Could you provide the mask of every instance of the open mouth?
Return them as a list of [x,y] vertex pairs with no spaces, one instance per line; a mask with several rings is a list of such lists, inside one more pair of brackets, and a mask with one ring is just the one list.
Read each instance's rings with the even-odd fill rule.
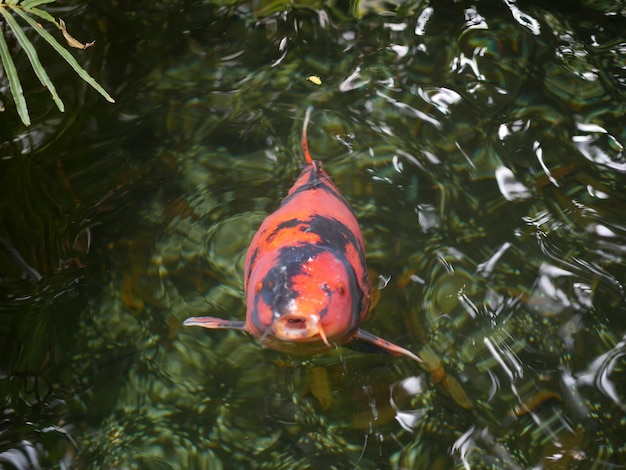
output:
[[318,317],[314,316],[296,315],[284,315],[274,320],[271,327],[276,338],[285,341],[310,341],[318,337],[330,348],[330,344],[323,329]]

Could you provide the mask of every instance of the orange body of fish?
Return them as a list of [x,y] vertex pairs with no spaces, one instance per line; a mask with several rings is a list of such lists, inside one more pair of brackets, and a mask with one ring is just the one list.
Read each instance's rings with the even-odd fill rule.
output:
[[244,278],[246,309],[246,321],[235,321],[209,317],[191,317],[183,324],[214,329],[223,328],[244,330],[259,340],[263,346],[290,353],[315,354],[356,340],[367,343],[396,355],[404,355],[422,363],[420,358],[408,350],[360,329],[370,309],[370,283],[367,272],[363,237],[356,218],[350,206],[319,162],[312,159],[308,149],[306,130],[310,115],[310,107],[306,115],[302,135],[302,148],[307,164],[278,209],[266,218],[253,238],[246,255]]

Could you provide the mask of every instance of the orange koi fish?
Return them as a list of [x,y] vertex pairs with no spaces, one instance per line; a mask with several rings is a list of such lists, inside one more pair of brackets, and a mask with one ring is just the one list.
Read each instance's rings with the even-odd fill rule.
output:
[[315,354],[355,341],[364,342],[397,356],[403,355],[422,363],[418,356],[408,350],[360,329],[360,325],[365,319],[370,307],[370,282],[367,273],[363,237],[354,213],[326,172],[322,168],[321,162],[312,159],[308,148],[307,131],[311,108],[308,108],[303,127],[301,145],[307,164],[278,209],[264,220],[249,246],[245,259],[244,286],[247,309],[245,321],[233,321],[210,317],[193,317],[185,320],[183,325],[217,329],[233,329],[244,330],[259,340],[262,345],[282,352],[302,354]]

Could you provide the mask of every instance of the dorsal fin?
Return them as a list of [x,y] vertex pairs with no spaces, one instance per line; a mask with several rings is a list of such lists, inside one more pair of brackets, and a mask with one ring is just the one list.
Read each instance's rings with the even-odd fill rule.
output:
[[310,154],[307,137],[307,129],[313,107],[309,106],[306,111],[305,116],[302,132],[301,145],[302,150],[307,164],[313,164],[313,160]]

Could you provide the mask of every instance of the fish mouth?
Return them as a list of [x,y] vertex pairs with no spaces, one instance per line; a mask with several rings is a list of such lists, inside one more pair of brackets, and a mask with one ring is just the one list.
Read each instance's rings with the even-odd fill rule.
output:
[[274,337],[282,341],[295,342],[302,342],[311,341],[319,338],[326,346],[331,347],[331,346],[319,320],[319,317],[315,315],[309,315],[290,314],[280,316],[273,321],[271,327]]

